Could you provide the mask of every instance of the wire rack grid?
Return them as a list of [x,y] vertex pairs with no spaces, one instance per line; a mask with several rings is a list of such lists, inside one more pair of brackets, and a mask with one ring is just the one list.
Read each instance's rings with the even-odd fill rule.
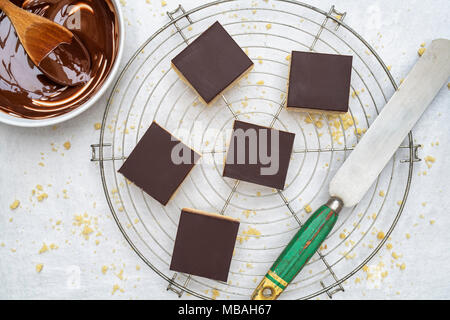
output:
[[[316,208],[327,200],[327,186],[330,179],[357,143],[397,87],[385,64],[370,45],[342,20],[347,16],[333,7],[327,12],[303,3],[287,0],[262,2],[225,0],[208,3],[187,12],[181,6],[167,14],[170,21],[145,42],[132,57],[117,80],[104,114],[99,143],[92,145],[92,160],[99,163],[101,179],[108,204],[120,230],[131,247],[146,264],[169,283],[167,288],[182,298],[191,295],[201,298],[245,299],[249,297],[257,284],[308,215],[311,208]],[[414,145],[411,132],[408,137],[362,201],[356,206],[342,212],[336,226],[317,253],[283,294],[282,299],[305,299],[324,294],[330,297],[344,290],[343,283],[369,262],[386,241],[400,218],[409,192],[414,161],[421,161],[417,156],[418,145]],[[203,106],[194,93],[178,77],[170,67],[170,60],[217,19],[222,24],[255,63],[254,69],[233,88],[225,92],[213,106]],[[227,283],[171,272],[169,266],[180,213],[184,206],[229,215],[240,219],[241,225]],[[193,170],[169,204],[163,207],[116,172],[154,119],[160,124],[202,153],[202,160]],[[344,116],[289,112],[284,107],[290,50],[298,50],[353,55],[350,112]],[[234,118],[297,133],[285,190],[275,190],[222,177],[223,161]],[[375,235],[382,230],[386,236],[380,240]]]

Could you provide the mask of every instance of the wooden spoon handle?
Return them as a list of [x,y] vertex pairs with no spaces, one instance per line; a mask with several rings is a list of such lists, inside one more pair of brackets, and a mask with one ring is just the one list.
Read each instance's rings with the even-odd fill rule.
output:
[[38,65],[47,55],[61,43],[71,43],[73,36],[72,32],[66,28],[50,20],[35,14],[29,12],[19,7],[7,0],[0,0],[0,9],[6,14],[13,24],[16,31],[21,42],[34,64]]

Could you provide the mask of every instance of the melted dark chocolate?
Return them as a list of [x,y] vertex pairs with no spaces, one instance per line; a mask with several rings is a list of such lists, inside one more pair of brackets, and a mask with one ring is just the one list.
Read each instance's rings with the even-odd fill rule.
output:
[[116,58],[118,46],[118,24],[112,3],[108,0],[32,0],[28,1],[14,0],[12,2],[31,12],[38,14],[68,28],[78,37],[89,52],[91,64],[88,82],[83,85],[68,87],[57,84],[44,75],[31,61],[24,50],[11,23],[4,13],[0,11],[0,110],[15,116],[30,119],[39,119],[55,117],[68,112],[80,106],[99,90],[110,71]]
[[[161,127],[154,121],[150,127],[138,143],[122,166],[119,170],[126,178],[141,188],[161,204],[166,205],[170,199],[187,176],[201,156],[172,136],[168,131]],[[175,154],[189,160],[182,163],[174,163],[172,155],[173,148],[178,148]],[[183,157],[187,155],[187,158]]]
[[[277,130],[237,120],[234,123],[233,132],[223,173],[223,176],[278,189],[284,189],[286,178],[295,137],[294,133]],[[273,165],[273,172],[265,172],[261,170],[264,168],[269,168]],[[263,161],[261,155],[271,157],[270,163],[265,160]],[[265,141],[261,140],[263,132],[266,136]],[[251,138],[253,131],[256,135],[256,139]],[[239,134],[237,130],[241,130],[242,134],[249,134],[246,136]],[[275,148],[272,148],[272,139],[274,139],[274,143]],[[278,132],[278,142],[276,138],[275,132]],[[261,146],[265,146],[264,150],[261,151]],[[243,136],[245,140],[239,141]],[[239,156],[243,160],[239,162]],[[240,145],[245,147],[241,149]]]
[[296,109],[300,108],[311,109],[321,111],[344,112],[348,112],[352,61],[352,56],[293,51],[291,57],[291,62],[288,91],[287,104],[288,108]]
[[172,63],[175,67],[184,77],[197,92],[206,103],[210,103],[214,98],[229,86],[251,67],[253,63],[239,46],[222,26],[219,22],[215,22],[195,40],[173,59]]
[[74,86],[87,83],[90,78],[90,54],[75,34],[71,43],[62,43],[50,52],[38,65],[39,69],[44,72],[46,76],[56,83],[66,86]]
[[227,281],[229,271],[234,248],[239,227],[239,222],[234,219],[207,213],[192,209],[183,209],[180,218],[171,262],[170,269],[176,271],[209,278],[214,280]]

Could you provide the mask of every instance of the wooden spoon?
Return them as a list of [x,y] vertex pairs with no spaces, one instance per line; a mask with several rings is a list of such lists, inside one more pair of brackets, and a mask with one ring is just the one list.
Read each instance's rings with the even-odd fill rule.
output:
[[89,74],[91,63],[89,54],[87,50],[78,38],[68,29],[56,23],[45,18],[22,9],[12,3],[8,0],[0,0],[0,8],[8,17],[15,28],[17,34],[24,48],[32,62],[49,78],[53,81],[64,86],[75,86],[87,82],[90,78]]

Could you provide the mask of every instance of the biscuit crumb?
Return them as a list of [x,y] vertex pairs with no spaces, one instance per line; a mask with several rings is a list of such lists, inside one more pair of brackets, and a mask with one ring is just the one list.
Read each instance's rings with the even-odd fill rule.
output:
[[420,48],[419,48],[417,53],[418,53],[419,56],[422,56],[426,50],[426,48],[422,47]]
[[100,130],[101,128],[101,123],[98,123],[98,122],[94,124],[94,129],[96,130]]
[[49,250],[48,246],[44,243],[43,242],[43,246],[41,248],[38,253],[41,254]]
[[161,6],[163,7],[167,5],[167,2],[163,0],[162,2],[161,0]]
[[424,159],[426,164],[428,168],[431,168],[433,163],[437,160],[432,156],[429,155],[424,158],[426,159]]
[[71,143],[68,141],[66,141],[63,145],[66,150],[69,150],[71,147]]
[[101,269],[102,274],[106,274],[106,273],[108,270],[108,266],[104,265],[103,265]]
[[385,192],[382,190],[380,190],[379,195],[380,197],[384,197],[385,196]]
[[255,83],[258,85],[264,85],[264,81],[262,80],[258,81]]
[[44,265],[42,264],[37,264],[35,268],[37,273],[40,273],[42,270]]
[[10,209],[12,210],[16,209],[20,204],[20,201],[16,199],[12,204],[11,202]]
[[268,30],[272,28],[272,24],[268,23],[270,24],[266,24],[266,29]]
[[380,241],[381,240],[385,237],[385,235],[383,231],[379,231],[381,232],[378,232],[377,237]]
[[43,193],[39,195],[38,194],[37,199],[40,203],[41,202],[45,199],[48,198],[48,194],[47,193]]
[[216,289],[212,289],[212,299],[215,300],[216,300],[217,297],[221,295],[220,294],[218,290]]
[[312,207],[311,209],[310,205],[306,205],[304,208],[307,213],[311,213],[312,211]]
[[112,292],[112,295],[114,295],[117,290],[118,292],[118,290],[123,293],[124,291],[124,289],[120,288],[121,287],[117,284],[114,284]]

